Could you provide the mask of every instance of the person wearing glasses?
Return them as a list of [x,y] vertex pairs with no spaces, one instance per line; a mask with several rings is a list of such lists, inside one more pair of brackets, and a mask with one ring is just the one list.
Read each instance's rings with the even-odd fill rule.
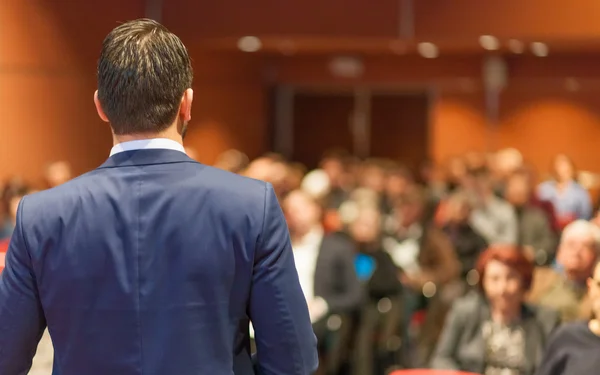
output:
[[593,275],[587,280],[588,293],[592,308],[592,317],[588,320],[569,323],[561,326],[551,338],[543,360],[536,375],[583,375],[596,374],[600,368],[600,326],[600,263],[596,263]]

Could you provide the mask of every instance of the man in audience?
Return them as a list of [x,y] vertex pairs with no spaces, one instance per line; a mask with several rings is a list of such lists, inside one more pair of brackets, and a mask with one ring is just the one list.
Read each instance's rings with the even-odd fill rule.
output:
[[345,314],[356,310],[362,301],[362,289],[354,268],[354,258],[357,251],[355,245],[346,237],[339,234],[326,235],[321,221],[322,215],[322,209],[310,195],[300,190],[296,190],[290,193],[282,203],[289,227],[295,263],[303,293],[306,298],[312,323],[318,338],[324,338],[327,332],[327,319],[333,314]]
[[517,243],[517,232],[518,228],[517,219],[514,208],[509,203],[495,195],[493,190],[492,181],[487,171],[480,171],[475,174],[475,183],[474,194],[475,198],[474,207],[471,216],[471,224],[475,230],[479,232],[486,240],[490,245],[495,244],[509,245]]
[[524,173],[516,173],[507,179],[505,187],[505,199],[514,206],[518,222],[517,244],[525,249],[526,255],[538,265],[544,265],[548,264],[553,260],[557,245],[556,236],[546,215],[540,208],[530,204],[530,198],[532,194],[532,187],[529,183],[528,178]]
[[557,254],[557,266],[553,268],[539,268],[534,275],[534,279],[529,297],[529,301],[556,309],[560,312],[563,321],[571,321],[579,319],[589,319],[591,312],[590,304],[586,294],[586,281],[591,276],[600,248],[600,228],[589,222],[582,220],[577,220],[567,225],[562,234]]

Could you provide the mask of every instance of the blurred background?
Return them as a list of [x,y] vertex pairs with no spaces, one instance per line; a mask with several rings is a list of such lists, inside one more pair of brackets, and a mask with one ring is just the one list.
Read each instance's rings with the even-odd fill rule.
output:
[[[63,183],[103,163],[112,145],[108,124],[100,122],[93,105],[96,63],[104,36],[121,21],[144,17],[157,19],[183,40],[194,62],[194,114],[185,143],[189,156],[203,163],[272,182],[288,217],[294,249],[315,246],[325,252],[326,237],[335,236],[334,247],[347,249],[323,269],[333,280],[313,280],[319,292],[305,292],[310,306],[313,293],[329,302],[329,312],[315,319],[315,328],[322,340],[322,373],[383,374],[392,369],[411,367],[453,368],[488,374],[531,374],[540,363],[527,363],[525,351],[516,360],[484,353],[451,355],[436,347],[452,302],[475,294],[494,309],[496,299],[482,276],[491,261],[518,269],[519,291],[513,291],[512,304],[550,305],[566,321],[593,316],[585,281],[592,276],[600,242],[595,225],[600,186],[600,164],[596,155],[600,129],[600,3],[596,1],[520,0],[489,1],[471,0],[256,0],[252,1],[130,0],[79,1],[71,0],[1,0],[0,5],[0,113],[2,117],[0,144],[0,179],[4,183],[0,230],[6,247],[20,196]],[[523,268],[519,256],[524,256],[533,269]],[[576,280],[574,288],[563,280]]]

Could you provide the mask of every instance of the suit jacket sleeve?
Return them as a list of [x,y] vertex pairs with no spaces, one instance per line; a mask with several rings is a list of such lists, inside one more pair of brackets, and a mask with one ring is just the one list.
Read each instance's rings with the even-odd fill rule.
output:
[[460,338],[461,332],[464,328],[464,323],[461,317],[465,315],[460,310],[460,300],[454,304],[451,310],[447,315],[443,330],[434,353],[431,360],[430,367],[434,369],[455,370],[460,370],[459,366],[456,360],[456,350],[460,343]]
[[30,368],[37,346],[45,328],[46,324],[40,301],[35,278],[32,268],[31,259],[28,251],[23,229],[25,197],[18,207],[16,228],[12,236],[6,258],[5,268],[0,277],[0,375],[19,375],[26,374]]
[[255,253],[253,276],[249,308],[249,316],[253,325],[257,350],[256,360],[259,374],[269,375],[273,374],[306,375],[314,373],[318,365],[316,338],[312,329],[306,301],[301,289],[293,257],[287,224],[271,185],[267,184],[265,189],[264,218]]

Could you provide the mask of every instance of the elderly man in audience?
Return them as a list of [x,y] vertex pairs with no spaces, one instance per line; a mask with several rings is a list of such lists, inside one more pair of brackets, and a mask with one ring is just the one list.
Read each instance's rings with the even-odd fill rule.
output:
[[480,257],[477,268],[481,276],[480,291],[468,295],[456,301],[447,317],[446,323],[430,366],[436,369],[458,370],[487,375],[532,375],[540,365],[548,337],[559,323],[559,316],[554,310],[533,306],[524,302],[527,291],[531,285],[533,269],[533,263],[516,247],[496,247],[488,248]]
[[557,255],[557,265],[552,268],[540,268],[536,271],[529,300],[535,303],[553,308],[559,311],[564,321],[571,321],[581,319],[589,319],[591,312],[591,304],[586,292],[586,282],[592,274],[600,246],[600,228],[589,222],[582,220],[578,220],[567,225],[563,231]]

